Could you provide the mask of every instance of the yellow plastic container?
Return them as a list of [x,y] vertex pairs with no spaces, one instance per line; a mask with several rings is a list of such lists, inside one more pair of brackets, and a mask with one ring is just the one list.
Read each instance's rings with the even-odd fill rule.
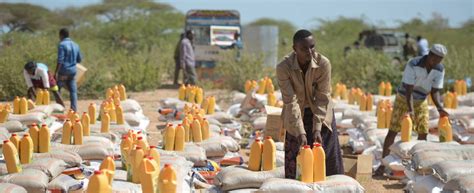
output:
[[88,108],[88,112],[90,120],[90,123],[91,125],[96,124],[96,105],[94,103],[90,103],[89,107]]
[[110,127],[110,122],[111,120],[109,114],[106,112],[102,114],[101,119],[101,133],[109,133]]
[[43,105],[49,105],[50,103],[50,95],[49,91],[45,89],[43,92],[44,96],[43,94]]
[[197,102],[196,101],[196,89],[193,88],[195,87],[192,87],[189,92],[188,98],[188,102],[193,103]]
[[34,102],[30,99],[27,100],[28,106],[27,104],[28,108],[27,106],[28,110],[31,110],[35,108],[36,106]]
[[20,141],[21,139],[17,134],[13,133],[9,139],[11,143],[13,143],[16,149],[18,150],[20,148],[19,144],[20,146]]
[[16,96],[13,101],[13,110],[14,114],[20,114],[20,98],[17,96]]
[[140,183],[140,178],[139,180],[140,175],[139,166],[140,162],[143,158],[145,155],[145,153],[141,146],[137,146],[133,152],[132,150],[132,155],[130,156],[131,160],[132,173],[132,182],[135,183]]
[[274,142],[271,136],[267,136],[265,140],[264,140],[262,156],[262,170],[264,171],[268,171],[272,170],[276,168],[276,147]]
[[202,142],[202,134],[201,125],[198,119],[196,118],[195,117],[191,125],[192,135],[193,141],[196,142]]
[[276,102],[276,97],[274,93],[272,92],[270,93],[268,93],[267,96],[267,102],[269,106],[275,106],[277,101]]
[[198,88],[196,93],[196,97],[195,99],[197,104],[202,104],[204,95],[202,88]]
[[74,111],[71,109],[69,109],[67,115],[67,119],[72,120],[74,120]]
[[176,193],[177,189],[176,172],[173,167],[169,164],[165,164],[163,169],[160,172],[158,179],[158,187],[159,191],[157,192],[170,193]]
[[182,125],[184,129],[185,135],[185,142],[189,142],[190,140],[190,125],[189,121],[190,122],[188,118],[184,117],[186,118],[183,118]]
[[176,128],[172,125],[174,124],[168,124],[165,131],[165,147],[164,149],[168,151],[173,151],[174,149],[175,144]]
[[387,117],[386,113],[387,113],[384,107],[381,107],[379,111],[377,113],[377,128],[387,128],[386,122],[387,124],[386,117]]
[[411,119],[410,116],[406,115],[402,118],[401,129],[401,141],[406,142],[410,141],[411,140],[411,136],[413,124]]
[[117,117],[115,107],[112,101],[111,103],[107,103],[109,104],[108,111],[110,118],[110,122],[115,122],[116,124],[117,120]]
[[123,101],[127,99],[127,95],[125,86],[122,84],[120,84],[118,90],[119,88],[120,98],[122,101]]
[[28,111],[28,103],[26,98],[24,97],[23,96],[20,100],[20,114],[26,114]]
[[209,101],[207,113],[210,114],[214,114],[215,110],[216,100],[215,102],[215,97],[213,96],[212,95],[209,99]]
[[314,158],[313,153],[309,145],[305,145],[303,149],[300,151],[301,157],[301,168],[302,166],[301,175],[301,180],[302,182],[309,183],[313,182],[313,176]]
[[444,116],[439,119],[438,127],[439,133],[439,138],[440,142],[449,142],[453,141],[453,138],[452,127],[447,116]]
[[178,96],[179,100],[185,101],[183,100],[185,100],[186,92],[186,86],[185,88],[184,84],[181,84],[180,88],[179,86]]
[[83,135],[86,136],[90,136],[90,118],[88,113],[84,112],[83,112],[82,116],[81,121],[83,128]]
[[368,111],[372,111],[373,109],[373,96],[370,94],[368,94],[366,100],[366,110]]
[[185,145],[185,130],[182,124],[178,124],[177,128],[176,126],[175,143],[175,148],[174,146],[175,151],[184,151]]
[[312,153],[313,151],[314,160],[313,158],[314,163],[313,172],[313,180],[314,182],[325,181],[326,179],[326,159],[325,152],[322,146],[318,143],[314,143],[313,146]]
[[101,171],[95,171],[94,173],[89,180],[88,188],[87,189],[87,193],[110,193],[112,192],[112,188],[108,181],[108,179],[105,173]]
[[10,174],[14,173],[18,173],[22,171],[22,168],[19,160],[18,151],[14,144],[8,140],[4,140],[3,143],[3,154],[7,169],[7,172]]
[[248,79],[245,83],[244,89],[245,91],[245,93],[247,93],[251,90],[252,84],[253,83],[249,80]]
[[148,152],[148,150],[149,146],[147,142],[142,136],[138,136],[136,142],[134,143],[138,146],[141,146],[143,150],[143,151]]
[[[113,98],[113,102],[114,100],[113,104],[116,106],[121,104],[120,99],[120,98],[121,97],[117,96]],[[116,110],[116,107],[115,108]]]
[[207,119],[208,118],[203,118],[202,121],[201,125],[202,139],[205,140],[209,139],[210,137],[210,125]]
[[266,83],[265,79],[260,79],[258,83],[258,88],[257,93],[260,94],[264,94],[265,92]]
[[462,80],[461,83],[461,88],[462,94],[463,96],[467,94],[467,85],[465,80]]
[[70,120],[72,121],[80,120],[80,117],[78,113],[76,112],[74,112],[72,117],[74,118]]
[[385,96],[391,96],[392,94],[392,86],[390,82],[387,82],[385,86]]
[[261,168],[262,158],[263,144],[259,139],[255,139],[254,143],[252,143],[250,151],[250,154],[248,164],[248,169],[252,171],[260,171]]
[[6,107],[0,110],[0,123],[5,123],[7,121],[9,114],[8,108],[7,110]]
[[83,127],[81,122],[78,118],[78,120],[76,120],[74,125],[73,126],[73,133],[74,145],[82,145],[83,143]]
[[386,92],[385,86],[385,82],[381,82],[378,87],[379,95],[384,96],[385,96],[385,90]]
[[43,105],[43,103],[44,93],[42,89],[39,89],[37,93],[36,94],[36,102],[35,100],[36,105]]
[[341,95],[340,93],[341,97],[341,100],[347,100],[347,86],[344,84],[343,83],[341,90]]
[[452,108],[452,94],[449,92],[445,94],[443,103],[445,108]]
[[360,111],[367,111],[367,98],[365,94],[362,94],[359,99],[359,103]]
[[29,134],[27,132],[23,137],[20,142],[20,151],[19,149],[20,155],[20,163],[23,164],[27,164],[31,163],[32,159],[33,151],[33,142]]
[[62,142],[60,143],[65,144],[71,144],[72,130],[72,124],[70,120],[66,120],[66,121],[63,126],[62,135]]
[[124,135],[123,137],[122,135],[122,140],[120,145],[121,153],[121,157],[122,165],[127,171],[129,167],[127,161],[128,163],[128,156],[132,147],[133,143],[131,139],[128,135]]
[[123,125],[125,124],[125,120],[123,110],[121,106],[120,105],[116,105],[115,110],[116,108],[117,124],[119,125]]
[[150,149],[147,155],[148,156],[154,157],[153,158],[153,160],[158,164],[156,165],[160,166],[160,152],[159,154],[158,150],[156,146],[150,146],[149,149]]
[[50,144],[50,133],[49,129],[46,124],[42,124],[42,125],[39,131],[39,145],[38,150],[39,148],[39,153],[46,153],[50,152],[51,145]]
[[139,167],[140,173],[140,177],[142,192],[145,193],[153,193],[157,192],[158,188],[158,185],[159,167],[152,157],[148,156],[150,157],[143,158],[141,162]]
[[271,79],[269,79],[271,78],[267,79],[266,88],[266,92],[269,93],[273,93],[274,91],[274,86]]
[[106,99],[112,98],[114,94],[114,92],[112,88],[108,88],[106,92]]
[[36,123],[33,123],[30,127],[28,132],[33,142],[33,150],[36,154],[37,153],[39,152],[39,140],[40,136],[39,135],[39,131],[40,131]]
[[457,94],[455,93],[453,93],[452,98],[451,108],[453,109],[457,109],[458,105],[458,103]]
[[203,103],[201,105],[201,109],[203,109],[206,115],[207,114],[208,114],[207,110],[208,112],[209,102],[209,98],[211,97],[206,97],[203,101]]
[[108,179],[109,184],[111,185],[114,177],[115,171],[115,164],[114,160],[111,156],[107,156],[102,162],[100,165],[99,169],[105,173]]
[[354,97],[355,91],[353,87],[349,92],[348,97],[348,104],[354,104],[355,102],[355,95]]

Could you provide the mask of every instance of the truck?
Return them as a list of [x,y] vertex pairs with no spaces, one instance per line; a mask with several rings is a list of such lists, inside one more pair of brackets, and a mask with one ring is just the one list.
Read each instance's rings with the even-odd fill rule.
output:
[[378,29],[376,30],[365,30],[359,33],[359,43],[360,41],[364,47],[368,48],[373,49],[377,51],[381,51],[382,52],[392,59],[392,63],[398,63],[398,64],[402,63],[404,59],[403,52],[403,46],[405,43],[405,33],[403,32],[387,29]]

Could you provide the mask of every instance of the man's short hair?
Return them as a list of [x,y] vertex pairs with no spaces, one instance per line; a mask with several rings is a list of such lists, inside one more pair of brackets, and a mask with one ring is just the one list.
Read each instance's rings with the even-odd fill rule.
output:
[[295,43],[300,42],[306,38],[312,35],[313,34],[309,31],[305,29],[300,29],[302,30],[299,30],[294,34],[293,39],[293,44],[297,44]]
[[69,30],[66,28],[62,28],[62,30],[61,28],[59,32],[60,36],[61,36],[65,38],[69,37]]
[[24,66],[24,68],[26,71],[30,71],[36,69],[37,67],[36,63],[32,61],[27,62]]

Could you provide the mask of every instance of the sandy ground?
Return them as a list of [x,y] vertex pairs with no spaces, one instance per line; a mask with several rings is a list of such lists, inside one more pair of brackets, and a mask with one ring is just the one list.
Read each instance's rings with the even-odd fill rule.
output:
[[[149,135],[148,138],[150,145],[156,145],[161,139],[161,131],[166,123],[158,120],[159,113],[157,112],[159,105],[159,100],[164,98],[171,97],[177,97],[178,93],[177,89],[172,87],[168,87],[166,88],[160,89],[153,91],[142,92],[136,93],[129,93],[129,97],[138,101],[142,107],[145,115],[149,118],[151,122],[147,130]],[[397,180],[390,180],[384,177],[374,177],[372,181],[366,182],[361,182],[362,186],[366,189],[366,192],[372,193],[380,193],[384,192],[389,193],[403,192],[404,185]],[[219,90],[213,90],[205,93],[206,96],[213,95],[217,96],[217,102],[220,107],[224,109],[227,109],[229,105],[230,93],[231,92]],[[93,102],[100,103],[100,100],[80,100],[78,105],[79,107],[79,112],[86,111],[89,103]],[[244,156],[245,149],[243,153]]]

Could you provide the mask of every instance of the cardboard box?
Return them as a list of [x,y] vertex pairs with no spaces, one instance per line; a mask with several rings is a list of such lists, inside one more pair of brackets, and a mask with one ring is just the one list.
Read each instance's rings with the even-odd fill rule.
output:
[[363,183],[367,183],[371,182],[372,178],[372,162],[373,158],[372,155],[343,155],[343,162],[344,166],[345,174],[352,177],[362,184]]
[[[284,135],[285,131],[282,127],[281,119],[280,114],[270,114],[268,115],[267,116],[267,120],[265,128],[263,133],[264,133],[265,138],[266,136],[270,136],[272,137],[274,141],[283,141],[284,139]],[[283,133],[283,137],[282,135]]]

